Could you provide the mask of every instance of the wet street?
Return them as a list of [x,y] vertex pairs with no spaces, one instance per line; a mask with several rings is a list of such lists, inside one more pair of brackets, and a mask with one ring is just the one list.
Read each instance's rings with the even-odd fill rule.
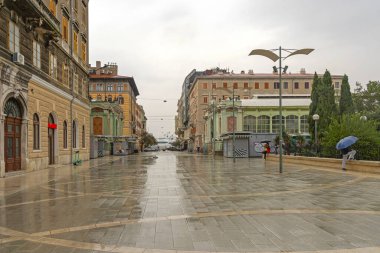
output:
[[[32,253],[146,252],[207,252],[211,251],[226,252],[287,252],[370,253],[380,252],[380,175],[354,173],[285,164],[283,174],[279,175],[277,164],[259,159],[237,159],[235,164],[228,158],[173,152],[156,152],[129,156],[87,169],[75,170],[66,177],[41,183],[36,186],[9,194],[0,197],[0,253]],[[32,172],[23,177],[33,177]]]

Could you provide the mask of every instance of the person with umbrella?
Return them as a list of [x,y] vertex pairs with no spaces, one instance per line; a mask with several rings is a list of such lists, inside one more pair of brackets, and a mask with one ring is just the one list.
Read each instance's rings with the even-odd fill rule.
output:
[[267,156],[270,152],[270,147],[269,142],[271,141],[268,141],[264,140],[266,141],[261,141],[261,143],[263,146],[263,153],[262,151],[263,155],[263,159],[264,157],[265,161]]
[[341,151],[342,155],[342,170],[346,171],[346,163],[348,159],[353,160],[356,153],[356,150],[353,150],[349,147],[352,145],[357,142],[358,138],[354,136],[349,136],[342,139],[337,143],[336,148],[337,149]]

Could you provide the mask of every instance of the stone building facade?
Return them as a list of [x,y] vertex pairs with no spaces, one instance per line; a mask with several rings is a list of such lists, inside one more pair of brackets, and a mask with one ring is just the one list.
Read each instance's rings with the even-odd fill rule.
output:
[[77,0],[27,0],[23,1],[3,0],[0,6],[0,63],[1,73],[0,108],[1,114],[0,143],[1,147],[0,156],[0,175],[4,177],[7,172],[22,170],[36,170],[46,168],[50,165],[65,164],[72,162],[73,152],[79,152],[81,160],[89,159],[89,118],[90,110],[88,96],[88,0],[81,1]]
[[[186,77],[185,81],[189,79],[181,95],[181,101],[178,102],[178,108],[177,112],[179,116],[177,118],[183,120],[177,123],[176,135],[183,136],[183,142],[187,145],[189,150],[193,150],[204,145],[205,133],[205,122],[204,115],[209,105],[214,101],[217,103],[232,98],[233,94],[237,98],[244,100],[249,99],[257,95],[278,96],[279,86],[278,80],[279,78],[278,73],[271,73],[261,74],[251,71],[238,73],[238,74],[221,69],[214,69],[201,72],[192,71],[191,78]],[[282,75],[283,95],[289,95],[310,96],[314,74],[308,73],[303,69],[298,73],[286,73]],[[340,87],[343,76],[339,75],[332,75],[333,84],[337,95],[340,93]]]

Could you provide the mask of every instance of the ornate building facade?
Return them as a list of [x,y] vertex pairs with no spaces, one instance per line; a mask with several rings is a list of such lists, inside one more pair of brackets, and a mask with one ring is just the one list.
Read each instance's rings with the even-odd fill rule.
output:
[[0,146],[0,176],[4,176],[8,172],[23,170],[36,170],[46,168],[50,165],[65,164],[72,162],[74,152],[79,152],[80,159],[85,160],[89,158],[89,121],[90,109],[88,97],[88,0],[38,0],[5,0],[0,2],[0,67],[1,71],[0,100]]
[[[205,144],[205,112],[211,103],[218,103],[232,98],[246,100],[258,95],[266,95],[268,99],[272,96],[278,96],[279,88],[278,73],[255,73],[252,71],[237,73],[230,72],[220,68],[199,72],[193,70],[185,79],[182,91],[181,98],[178,102],[177,117],[176,130],[177,136],[182,137],[182,140],[189,150],[194,150],[198,147],[202,148]],[[298,73],[286,73],[282,75],[283,95],[310,97],[314,73],[308,73],[303,69]],[[340,88],[343,76],[341,75],[332,75],[332,79],[336,95],[340,95]]]
[[139,94],[139,92],[133,77],[118,75],[118,67],[116,63],[109,63],[102,66],[100,61],[96,61],[96,66],[92,67],[90,65],[90,80],[89,93],[92,101],[107,101],[111,102],[114,101],[118,102],[123,111],[123,131],[122,135],[128,138],[128,150],[137,150],[137,140],[141,131],[141,127],[145,127],[145,122],[142,120],[145,116],[143,108],[137,104],[136,98]]

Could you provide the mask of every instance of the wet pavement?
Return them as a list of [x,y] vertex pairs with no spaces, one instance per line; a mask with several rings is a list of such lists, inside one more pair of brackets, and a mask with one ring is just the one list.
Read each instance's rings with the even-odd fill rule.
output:
[[[306,252],[355,253],[380,252],[380,175],[354,173],[303,166],[287,165],[283,174],[279,174],[277,164],[259,159],[237,159],[235,165],[231,159],[193,154],[170,152],[160,152],[142,154],[125,157],[86,169],[72,169],[66,177],[52,178],[35,186],[16,191],[12,186],[12,192],[7,194],[6,186],[0,200],[0,253],[15,252],[19,253],[68,252],[184,252]],[[22,177],[34,177],[32,172]]]

